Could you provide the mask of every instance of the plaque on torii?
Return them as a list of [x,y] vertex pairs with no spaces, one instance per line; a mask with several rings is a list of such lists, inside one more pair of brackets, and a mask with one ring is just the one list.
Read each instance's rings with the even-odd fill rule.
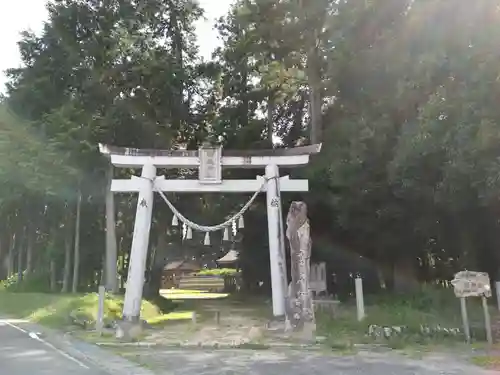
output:
[[[161,150],[118,147],[100,144],[99,147],[102,154],[109,158],[112,165],[121,168],[142,168],[141,176],[133,176],[129,179],[112,179],[111,192],[132,192],[139,193],[132,245],[123,314],[124,320],[134,321],[139,319],[151,221],[154,191],[185,193],[204,193],[209,192],[232,193],[254,193],[258,191],[266,193],[273,308],[273,316],[280,317],[285,315],[285,298],[287,286],[287,274],[285,258],[285,249],[280,191],[293,192],[308,192],[308,179],[293,180],[286,176],[280,176],[279,167],[290,168],[307,165],[309,161],[310,155],[319,153],[322,145],[312,145],[288,149],[252,150],[224,150],[218,146],[204,146],[197,150]],[[222,168],[266,169],[264,176],[257,175],[255,179],[236,179],[222,180]],[[198,169],[198,179],[167,179],[163,176],[157,176],[157,168],[165,168]]]
[[222,183],[222,163],[221,159],[222,153],[222,147],[218,146],[204,146],[199,148],[199,174],[198,179],[201,184],[218,184]]

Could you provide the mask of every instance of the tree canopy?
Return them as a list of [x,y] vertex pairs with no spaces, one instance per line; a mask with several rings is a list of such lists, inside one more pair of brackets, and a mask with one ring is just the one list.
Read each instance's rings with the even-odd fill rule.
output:
[[[98,152],[98,142],[129,147],[194,149],[208,139],[230,149],[288,147],[323,142],[323,151],[305,171],[290,172],[309,177],[312,191],[299,197],[309,203],[313,232],[313,257],[328,262],[330,271],[342,279],[355,272],[377,272],[383,284],[400,287],[400,272],[408,279],[430,282],[442,281],[461,268],[478,268],[496,276],[500,263],[496,250],[499,244],[500,128],[498,49],[500,42],[500,1],[459,2],[452,0],[387,0],[372,2],[361,0],[237,0],[215,26],[223,43],[209,62],[199,59],[193,25],[204,13],[193,0],[54,0],[48,5],[49,17],[41,34],[24,33],[19,43],[23,66],[9,71],[8,90],[0,108],[0,162],[2,226],[0,260],[5,259],[5,274],[29,267],[12,256],[30,250],[39,270],[46,270],[48,262],[63,263],[64,241],[75,234],[66,227],[75,220],[77,197],[82,194],[80,288],[97,284],[103,268],[105,225],[104,214],[107,162]],[[210,259],[220,255],[220,247],[203,248],[201,236],[191,244],[181,243],[179,233],[169,227],[171,215],[159,200],[152,232],[150,269],[166,258],[194,253]],[[267,241],[257,234],[265,230],[265,208],[261,201],[250,211],[241,246],[246,282],[268,279]],[[203,196],[188,197],[174,197],[180,208],[195,221],[212,224],[240,206],[246,197]],[[133,222],[135,196],[116,195],[119,273],[125,275]],[[232,171],[230,177],[246,177],[247,171]],[[115,175],[128,176],[131,171],[115,171]],[[296,197],[284,195],[284,205]]]

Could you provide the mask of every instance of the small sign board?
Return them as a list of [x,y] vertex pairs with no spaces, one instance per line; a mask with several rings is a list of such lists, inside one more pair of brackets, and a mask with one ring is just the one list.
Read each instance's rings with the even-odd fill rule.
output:
[[200,162],[199,171],[199,182],[203,184],[220,184],[222,181],[222,164],[221,160],[222,156],[222,148],[218,147],[204,146],[199,149],[199,158]]
[[454,287],[455,296],[461,298],[470,297],[491,297],[491,291],[490,280],[488,274],[483,272],[467,271],[459,271],[455,276],[451,283]]

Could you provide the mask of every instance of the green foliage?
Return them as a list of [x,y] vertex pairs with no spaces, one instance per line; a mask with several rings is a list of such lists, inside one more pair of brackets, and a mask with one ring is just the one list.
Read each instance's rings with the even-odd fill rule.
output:
[[[74,209],[79,189],[83,195],[81,235],[81,288],[95,288],[99,280],[104,232],[102,210],[107,162],[98,152],[98,142],[135,147],[169,148],[185,142],[197,144],[198,131],[194,125],[199,121],[190,111],[194,106],[192,98],[197,96],[193,83],[198,73],[195,64],[196,54],[193,36],[193,24],[202,14],[196,3],[190,0],[176,1],[149,0],[139,4],[125,0],[111,0],[100,3],[89,1],[54,1],[48,6],[49,19],[41,34],[23,33],[19,46],[24,67],[11,70],[7,96],[0,107],[0,179],[3,189],[0,195],[6,244],[15,237],[24,248],[28,235],[38,251],[34,252],[40,260],[38,267],[48,268],[49,260],[56,260],[56,280],[62,277],[64,232],[69,219],[74,222]],[[129,223],[132,218],[133,197],[123,196],[117,199],[120,220],[118,229],[127,237]]]
[[37,272],[39,273],[28,275],[25,271],[22,278],[20,282],[18,282],[18,275],[13,275],[4,280],[0,281],[0,291],[5,292],[28,293],[46,293],[50,292],[50,275],[47,273]]
[[[418,1],[347,2],[341,6],[332,26],[343,34],[333,41],[337,45],[328,55],[332,64],[330,71],[334,78],[328,87],[335,93],[335,104],[329,107],[324,116],[325,128],[324,148],[310,175],[315,193],[310,200],[314,208],[310,211],[314,226],[332,241],[343,241],[349,248],[373,261],[377,267],[382,264],[399,268],[401,263],[409,261],[420,279],[449,278],[453,272],[461,268],[479,268],[495,274],[500,264],[495,250],[499,244],[496,202],[498,175],[498,149],[493,145],[498,134],[498,109],[491,99],[496,96],[498,71],[493,58],[497,37],[491,38],[486,35],[498,35],[498,2],[479,1],[472,11],[465,5],[447,1]],[[452,13],[457,15],[459,21],[450,19]],[[323,214],[327,204],[329,214]]]
[[54,142],[49,139],[45,139],[33,133],[32,125],[28,122],[22,120],[10,111],[7,105],[0,103],[0,152],[2,161],[0,165],[0,178],[5,189],[11,188],[15,193],[20,194],[24,192],[32,194],[48,194],[53,195],[63,193],[65,187],[74,185],[78,176],[77,170],[69,165],[65,153],[60,150]]
[[0,283],[0,289],[3,291],[7,291],[12,288],[16,288],[17,286],[17,282],[18,280],[17,275],[13,275],[2,281]]
[[374,306],[401,308],[408,308],[412,310],[417,310],[425,313],[431,312],[449,307],[457,304],[457,300],[451,288],[441,288],[427,287],[423,286],[418,290],[412,292],[400,293],[382,293],[375,295],[369,295],[366,299],[366,304]]
[[[388,287],[395,273],[425,281],[448,279],[458,268],[479,269],[495,274],[500,267],[500,224],[498,214],[500,118],[497,51],[500,38],[498,0],[479,0],[472,4],[452,0],[316,1],[239,0],[216,25],[223,43],[211,62],[198,62],[193,29],[202,12],[194,1],[67,0],[53,2],[49,7],[50,18],[41,34],[24,33],[19,44],[24,67],[10,71],[8,94],[0,106],[0,206],[3,243],[26,249],[29,237],[41,269],[55,259],[57,271],[62,268],[63,233],[69,219],[73,220],[77,190],[83,191],[82,222],[82,287],[93,288],[100,282],[104,221],[103,214],[106,161],[98,155],[97,142],[143,148],[196,148],[205,140],[221,144],[227,149],[258,149],[271,147],[274,134],[286,148],[304,144],[314,134],[323,141],[322,151],[304,172],[311,182],[311,194],[294,196],[283,194],[285,212],[288,198],[307,200],[313,231],[313,255],[332,260],[341,251],[346,264],[329,263],[329,268],[341,268],[345,274],[359,272],[356,260],[360,254],[376,271],[383,270]],[[250,214],[253,224],[244,229],[241,253],[248,286],[268,278],[264,206],[259,202]],[[209,224],[219,222],[241,205],[242,197],[175,198],[177,207],[193,221]],[[118,216],[117,230],[124,260],[130,247],[135,197],[116,196]],[[159,238],[157,248],[171,214],[166,209],[155,210],[151,238]],[[161,240],[178,244],[184,255],[200,256],[207,249],[182,243],[174,230]],[[255,178],[254,171],[230,170],[224,178]],[[408,304],[422,311],[432,302],[417,296]],[[191,171],[169,172],[169,177],[190,177]],[[129,178],[130,170],[115,171],[115,176]],[[317,244],[338,244],[320,252]],[[120,263],[126,277],[126,264]]]
[[225,268],[219,268],[217,269],[204,269],[196,273],[199,275],[212,276],[234,276],[238,274],[238,270],[237,269]]

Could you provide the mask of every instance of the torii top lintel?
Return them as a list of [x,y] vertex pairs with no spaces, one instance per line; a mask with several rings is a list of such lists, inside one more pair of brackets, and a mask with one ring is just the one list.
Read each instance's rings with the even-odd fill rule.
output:
[[[134,168],[139,168],[148,163],[152,164],[160,168],[196,168],[200,165],[199,154],[199,150],[169,150],[141,149],[111,146],[99,144],[100,152],[104,155],[110,157],[112,164],[117,167]],[[308,164],[310,155],[320,153],[322,144],[289,148],[284,148],[260,150],[222,150],[222,167],[227,168],[261,168],[271,164],[286,167],[295,167]]]

